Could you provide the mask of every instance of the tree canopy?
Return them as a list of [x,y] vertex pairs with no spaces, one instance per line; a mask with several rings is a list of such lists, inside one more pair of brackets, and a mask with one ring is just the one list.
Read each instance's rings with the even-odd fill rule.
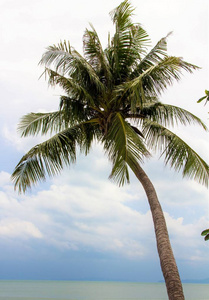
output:
[[150,40],[146,31],[142,28],[141,24],[132,22],[133,9],[130,2],[126,0],[109,14],[115,26],[115,32],[112,37],[109,36],[107,47],[103,49],[96,31],[92,25],[83,34],[83,56],[79,53],[66,41],[61,42],[57,45],[49,46],[41,59],[40,63],[45,69],[44,73],[47,77],[50,86],[60,85],[65,94],[61,97],[58,111],[47,113],[30,113],[22,118],[18,128],[23,137],[39,134],[45,135],[50,133],[51,137],[44,142],[37,145],[24,155],[16,167],[12,177],[16,187],[20,192],[45,179],[47,173],[50,177],[60,172],[64,166],[75,162],[78,149],[87,155],[94,141],[97,141],[103,145],[105,151],[112,163],[112,169],[110,177],[120,185],[129,182],[129,171],[128,167],[133,168],[136,163],[142,163],[145,157],[150,157],[153,151],[159,150],[166,163],[185,176],[195,179],[201,183],[208,185],[208,166],[201,157],[178,136],[168,128],[177,123],[185,125],[196,123],[206,131],[206,127],[200,119],[186,110],[175,106],[161,103],[159,99],[161,93],[175,81],[180,79],[183,71],[192,72],[199,67],[185,61],[179,57],[167,55],[167,36],[161,39],[153,48],[149,48]]

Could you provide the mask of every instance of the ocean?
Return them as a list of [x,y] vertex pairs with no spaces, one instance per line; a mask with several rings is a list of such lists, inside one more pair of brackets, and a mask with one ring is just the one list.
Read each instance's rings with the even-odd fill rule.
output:
[[[29,280],[25,281],[5,280],[0,280],[0,300],[78,300],[143,300],[147,299],[152,300],[160,299],[161,300],[167,299],[166,289],[164,283],[142,283],[120,282],[105,282],[83,281],[37,281]],[[183,284],[185,296],[186,300],[209,300],[209,284],[188,284]]]

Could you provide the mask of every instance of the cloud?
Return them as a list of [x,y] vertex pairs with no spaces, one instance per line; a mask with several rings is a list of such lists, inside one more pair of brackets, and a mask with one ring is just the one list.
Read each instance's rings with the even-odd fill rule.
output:
[[0,223],[0,236],[6,237],[19,238],[31,238],[29,237],[36,238],[42,238],[43,236],[39,230],[35,225],[30,222],[20,220],[16,219],[8,219],[4,220],[1,220]]
[[[42,238],[42,245],[53,247],[61,252],[70,250],[77,251],[91,251],[99,253],[119,255],[129,259],[140,260],[156,254],[155,239],[151,215],[148,209],[141,210],[141,204],[148,202],[139,184],[130,185],[120,188],[106,179],[98,178],[93,167],[90,173],[83,169],[79,167],[69,170],[65,170],[62,175],[53,179],[50,183],[49,188],[40,190],[36,193],[17,196],[12,190],[11,183],[7,182],[9,176],[5,172],[0,174],[1,191],[0,200],[0,216],[2,220],[0,228],[0,234],[11,238]],[[205,227],[208,222],[203,210],[201,218],[185,222],[183,212],[177,216],[173,212],[177,209],[182,209],[181,203],[171,203],[169,212],[165,212],[169,232],[177,259],[193,260],[207,259],[206,249],[201,249],[202,240],[200,233]],[[95,168],[100,173],[107,171],[105,165],[101,164],[100,172]],[[93,166],[91,155],[88,162]],[[173,192],[171,186],[169,193]],[[173,190],[177,189],[174,184]]]
[[[56,184],[51,185],[49,190],[40,192],[31,199],[33,205],[41,211],[50,214],[51,223],[46,235],[50,243],[63,246],[64,240],[66,248],[92,248],[96,251],[101,252],[113,252],[132,257],[142,257],[145,253],[145,249],[138,239],[141,234],[144,236],[151,226],[151,218],[126,206],[125,203],[131,201],[132,198],[126,189],[120,189],[109,181],[103,181],[97,180],[86,174],[86,183],[83,174],[79,172],[76,177],[80,179],[79,184],[75,185],[70,183],[72,177],[75,183],[75,174],[73,171],[70,176],[65,174],[64,178],[55,180]],[[69,180],[68,184],[65,183],[67,176]]]
[[181,260],[190,261],[196,261],[209,262],[208,249],[204,243],[203,237],[201,237],[201,231],[206,228],[207,228],[208,224],[208,220],[206,216],[204,216],[197,220],[191,223],[185,224],[183,217],[176,219],[172,218],[167,212],[164,212],[169,232],[170,232],[171,243],[172,243],[176,258]]
[[7,145],[8,144],[15,148],[17,151],[22,152],[26,152],[35,145],[40,143],[47,139],[46,138],[46,137],[37,136],[33,137],[22,138],[21,139],[20,134],[17,133],[17,129],[16,126],[10,126],[10,129],[8,126],[4,125],[2,128],[2,134],[3,138],[7,141]]
[[2,171],[0,173],[0,187],[4,187],[5,185],[9,183],[10,179],[10,174],[6,172]]

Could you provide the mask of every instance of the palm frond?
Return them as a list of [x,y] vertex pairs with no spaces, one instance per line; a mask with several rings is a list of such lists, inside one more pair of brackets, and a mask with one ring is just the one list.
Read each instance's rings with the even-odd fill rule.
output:
[[201,235],[205,237],[204,238],[205,241],[209,240],[209,229],[205,229],[207,230],[202,231]]
[[18,126],[18,130],[21,134],[22,138],[30,135],[34,136],[38,134],[39,133],[44,134],[51,133],[56,131],[60,131],[63,125],[60,111],[55,111],[57,112],[43,113],[30,113],[22,117]]
[[136,64],[136,61],[140,59],[140,56],[147,44],[148,40],[148,35],[144,29],[142,28],[140,24],[134,24],[131,19],[132,14],[134,10],[129,2],[125,0],[116,8],[110,14],[115,25],[115,33],[112,39],[112,43],[107,50],[110,63],[112,67],[113,73],[117,80],[116,82],[120,82],[124,80],[124,77],[132,71],[133,64]]
[[209,234],[207,234],[204,238],[205,241],[208,241],[209,239]]
[[74,129],[68,129],[55,135],[51,138],[44,142],[39,144],[34,147],[26,154],[22,158],[16,167],[12,175],[12,180],[14,181],[15,189],[18,188],[19,192],[25,192],[27,188],[31,188],[31,186],[36,184],[38,181],[46,179],[46,172],[50,176],[57,174],[63,169],[64,165],[68,165],[75,162],[76,156],[76,138],[75,134]]
[[86,29],[83,38],[84,51],[84,55],[89,64],[94,68],[97,74],[99,74],[102,82],[107,84],[107,82],[110,83],[112,79],[112,76],[109,64],[106,56],[104,51],[103,50],[100,40],[96,31],[93,26],[93,25],[90,24],[92,30],[90,30]]
[[207,163],[186,143],[182,139],[172,132],[161,125],[153,121],[144,121],[144,127],[142,131],[148,144],[148,148],[156,150],[159,149],[162,154],[165,158],[165,164],[168,164],[177,171],[182,171],[183,177],[188,177],[197,181],[208,187],[209,173],[209,167]]
[[54,86],[58,85],[63,88],[63,89],[67,94],[68,95],[78,100],[84,104],[88,104],[92,106],[97,105],[98,105],[98,98],[96,97],[93,98],[85,87],[75,81],[74,79],[63,76],[57,72],[54,71],[50,69],[46,68],[45,71],[48,75],[49,79],[49,85]]
[[100,127],[99,121],[97,118],[93,118],[89,120],[80,124],[79,123],[80,133],[77,138],[77,143],[80,149],[80,152],[85,154],[86,155],[88,154],[91,148],[93,141],[100,141],[102,137]]
[[120,97],[120,101],[123,102],[128,100],[132,108],[132,112],[135,112],[137,107],[142,107],[145,102],[152,97],[156,97],[164,91],[168,86],[172,84],[174,80],[179,80],[181,75],[182,75],[182,71],[186,71],[191,72],[199,67],[191,64],[184,61],[178,57],[166,57],[156,65],[150,67],[139,76],[131,80],[119,85],[115,90],[115,97]]
[[200,126],[205,130],[207,131],[207,128],[205,124],[198,117],[186,110],[182,108],[172,105],[164,104],[160,102],[155,102],[153,103],[145,103],[140,111],[140,114],[146,118],[150,120],[155,121],[160,124],[167,127],[168,126],[173,126],[176,124],[181,124],[186,126],[187,125],[196,124]]
[[145,56],[138,64],[131,75],[132,79],[133,78],[140,75],[141,74],[149,68],[154,65],[160,62],[167,57],[167,40],[168,36],[172,33],[169,33],[166,37],[162,38]]
[[48,67],[54,64],[56,70],[57,70],[61,67],[59,66],[65,65],[65,63],[70,63],[72,59],[72,53],[70,44],[69,40],[68,42],[64,41],[65,42],[61,42],[56,45],[55,44],[51,46],[48,47],[46,52],[43,54],[39,64]]
[[50,134],[64,130],[70,126],[74,126],[80,124],[89,120],[93,117],[93,112],[89,105],[84,104],[76,100],[70,98],[66,96],[60,96],[60,110],[58,111],[46,113],[30,113],[22,117],[18,126],[18,130],[21,134],[22,138],[30,135],[34,136],[40,133],[42,135]]
[[205,235],[209,234],[209,229],[205,229],[205,230],[201,232],[202,237],[203,236],[207,236]]
[[197,102],[198,103],[202,102],[205,98],[206,99],[205,106],[209,100],[209,91],[207,90],[205,90],[205,96],[200,98]]
[[[130,51],[133,57],[133,66],[137,64],[136,63],[138,64],[138,59],[141,59],[141,56],[145,54],[146,52],[146,50],[150,43],[150,41],[148,33],[142,28],[141,24],[137,23],[138,24],[134,24],[131,29],[131,36],[129,49],[133,51]],[[137,60],[135,64],[134,61],[134,60]],[[137,54],[138,52],[138,56]]]
[[94,112],[93,108],[94,106],[89,105],[89,102],[84,102],[82,98],[82,101],[76,99],[76,100],[70,97],[66,96],[61,96],[60,99],[60,110],[62,113],[63,118],[63,122],[65,122],[66,126],[73,126],[86,121],[93,117],[94,116]]
[[[92,142],[96,139],[101,141],[101,134],[99,128],[99,123],[97,119],[92,119],[61,131],[44,142],[39,144],[32,148],[29,152],[25,154],[17,165],[12,175],[12,179],[15,185],[15,189],[18,189],[20,193],[25,192],[27,188],[31,188],[31,186],[36,184],[38,181],[45,180],[47,175],[52,176],[57,174],[66,166],[76,162],[76,147],[78,146],[81,152],[87,155],[91,148]],[[39,130],[41,130],[41,125],[38,124]],[[33,132],[37,132],[35,128]]]
[[133,24],[131,18],[131,17],[133,14],[134,8],[133,8],[128,0],[124,0],[126,1],[120,2],[122,3],[110,12],[110,15],[114,24],[116,24],[116,30],[122,32],[126,30],[128,28]]
[[40,62],[41,65],[45,65],[46,68],[53,70],[63,76],[68,78],[72,78],[79,83],[87,88],[90,87],[94,88],[98,92],[104,92],[104,87],[95,71],[91,65],[87,62],[83,56],[74,49],[69,48],[67,51],[61,42],[58,46],[54,46],[48,47],[46,52],[44,53]]
[[135,164],[143,160],[144,157],[149,155],[149,154],[141,138],[127,122],[125,121],[120,113],[116,113],[114,117],[111,122],[109,130],[104,142],[104,148],[110,159],[113,163],[113,166],[110,178],[114,179],[119,185],[123,185],[125,182],[129,182],[129,177],[128,166],[132,167]]
[[[195,70],[199,68],[198,67],[192,64],[186,62],[181,59],[183,58],[170,56],[171,57],[166,57],[161,61],[157,64],[151,67],[140,76],[139,77],[139,81],[142,80],[143,84],[143,88],[146,94],[153,96],[161,94],[164,90],[174,82],[174,80],[180,80],[183,71],[188,71],[186,72],[192,73],[194,69]],[[136,79],[135,78],[136,86],[138,80]]]
[[87,79],[87,84],[90,84],[95,88],[97,92],[105,92],[104,86],[100,80],[99,76],[98,75],[94,69],[86,60],[80,53],[75,50],[73,51],[74,67],[75,69],[72,75],[72,77],[79,81],[80,82],[82,82],[82,77],[85,77],[86,81]]

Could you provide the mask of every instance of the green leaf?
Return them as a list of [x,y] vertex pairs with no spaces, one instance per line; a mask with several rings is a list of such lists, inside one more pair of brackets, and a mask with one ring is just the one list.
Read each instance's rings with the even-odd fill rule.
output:
[[132,72],[133,66],[140,58],[140,54],[143,53],[148,41],[149,41],[148,35],[144,29],[142,28],[140,24],[134,24],[131,19],[134,10],[129,2],[130,1],[125,0],[116,8],[110,14],[115,25],[115,33],[112,39],[112,41],[107,50],[107,54],[110,64],[112,68],[112,72],[117,83],[123,81],[124,77],[128,73]]
[[205,229],[207,230],[202,231],[201,235],[204,236],[208,234],[209,234],[209,229]]
[[143,142],[141,137],[134,131],[130,124],[126,122],[120,113],[116,113],[111,120],[107,136],[104,142],[104,147],[110,159],[113,163],[112,171],[110,176],[115,182],[119,184],[119,186],[124,184],[125,182],[129,182],[128,166],[132,167],[137,163],[143,160],[144,157],[149,156],[149,153],[146,148]]
[[[74,83],[78,83],[86,87],[92,85],[97,92],[104,92],[104,87],[100,80],[100,79],[94,69],[81,54],[74,49],[70,49],[66,50],[64,46],[60,42],[60,44],[49,47],[42,57],[40,64],[45,65],[46,69],[46,73],[45,74],[51,76],[49,83],[53,85],[54,83],[53,79],[53,75],[57,73],[61,77],[66,80],[74,80]],[[82,74],[82,77],[79,76]]]
[[150,67],[158,63],[164,59],[166,56],[167,58],[167,37],[172,33],[169,33],[166,37],[162,38],[145,56],[136,67],[131,75],[131,77],[135,77],[138,76],[148,69]]
[[161,152],[161,156],[164,155],[165,157],[165,163],[168,164],[177,171],[182,171],[184,177],[188,177],[197,181],[203,184],[207,187],[209,179],[209,167],[207,163],[187,144],[179,137],[175,134],[169,130],[157,123],[152,121],[145,119],[143,123],[143,133],[147,142],[149,148],[154,150],[158,150]]
[[88,62],[95,70],[98,73],[104,74],[105,78],[107,81],[107,83],[110,83],[112,79],[113,79],[108,61],[104,51],[103,50],[102,46],[97,33],[93,26],[90,23],[92,30],[90,30],[86,29],[83,38],[84,51],[84,55]]
[[75,128],[71,129],[68,129],[58,133],[49,139],[44,142],[39,144],[32,148],[29,152],[24,155],[16,167],[12,175],[12,179],[15,185],[15,188],[18,188],[19,192],[25,192],[27,188],[31,188],[31,185],[35,185],[38,181],[46,179],[46,172],[50,176],[54,176],[60,172],[64,165],[68,165],[75,162],[76,158],[76,139],[78,138],[79,128]]
[[209,240],[209,234],[207,234],[204,239],[205,239],[205,241]]
[[18,130],[21,134],[22,137],[25,137],[29,135],[37,135],[38,133],[45,134],[55,132],[61,130],[62,126],[62,120],[60,111],[55,111],[57,112],[45,113],[31,113],[26,115],[22,117],[20,122],[18,126]]
[[173,105],[163,104],[164,103],[154,101],[154,102],[147,103],[143,104],[143,106],[140,113],[145,117],[162,125],[167,127],[176,125],[180,124],[187,126],[185,125],[196,124],[200,126],[205,130],[207,131],[207,128],[205,124],[197,117],[193,114],[186,110],[179,107]]
[[205,96],[201,98],[196,102],[199,103],[203,101],[203,100],[207,98],[207,96]]
[[179,80],[182,73],[182,71],[186,71],[191,72],[199,67],[188,63],[184,61],[178,57],[166,57],[158,63],[150,67],[139,76],[120,85],[115,89],[115,93],[121,95],[121,102],[129,100],[134,110],[138,106],[142,106],[145,101],[146,104],[146,99],[150,99],[150,97],[158,97],[166,88],[172,84],[174,80]]

